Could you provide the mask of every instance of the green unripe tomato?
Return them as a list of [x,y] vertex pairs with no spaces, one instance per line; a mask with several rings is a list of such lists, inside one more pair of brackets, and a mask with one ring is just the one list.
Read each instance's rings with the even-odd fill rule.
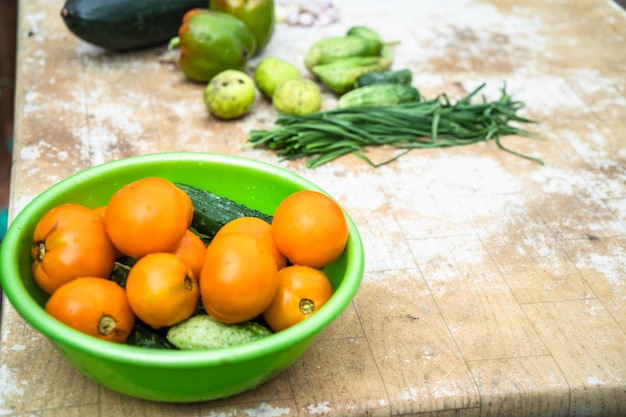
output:
[[227,14],[206,9],[193,9],[186,14],[179,30],[179,35],[171,40],[168,47],[180,49],[179,67],[188,78],[197,82],[207,83],[220,72],[228,69],[245,70],[248,60],[256,51],[256,39],[244,23],[235,17]]
[[275,108],[278,112],[286,114],[297,115],[312,113],[320,110],[321,106],[321,89],[316,83],[308,79],[300,78],[294,78],[283,81],[275,90],[272,101]]
[[227,120],[237,118],[246,114],[253,105],[255,97],[255,87],[254,82],[250,76],[243,72],[238,70],[226,70],[214,76],[206,87],[204,93],[204,102],[210,114],[218,118]]
[[256,53],[260,52],[267,44],[270,40],[273,34],[275,26],[275,13],[274,0],[209,0],[209,9],[229,14],[237,18],[247,26],[256,39]]
[[288,79],[301,77],[299,71],[295,66],[288,62],[279,58],[271,57],[264,57],[259,63],[255,69],[254,74],[254,81],[261,92],[271,99],[277,86],[284,81]]

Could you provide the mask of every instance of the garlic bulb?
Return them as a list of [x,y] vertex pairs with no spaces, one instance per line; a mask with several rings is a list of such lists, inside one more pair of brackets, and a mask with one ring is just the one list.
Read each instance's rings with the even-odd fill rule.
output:
[[275,4],[276,22],[283,22],[295,26],[312,26],[316,24],[323,25],[329,25],[339,20],[339,13],[336,7],[332,1],[324,0],[303,0],[297,1],[277,0]]

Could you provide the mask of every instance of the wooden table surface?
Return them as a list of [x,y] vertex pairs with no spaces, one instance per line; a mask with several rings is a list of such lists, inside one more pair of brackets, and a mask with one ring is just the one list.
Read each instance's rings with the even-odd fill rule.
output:
[[[502,152],[491,142],[456,148],[413,151],[391,164],[376,169],[350,155],[311,171],[302,160],[283,163],[272,151],[242,148],[251,129],[272,127],[276,114],[267,101],[259,97],[250,116],[234,122],[220,122],[208,116],[202,101],[202,86],[187,81],[176,66],[176,53],[160,47],[136,53],[112,54],[80,41],[68,32],[59,16],[62,0],[20,0],[15,146],[10,209],[11,219],[40,192],[64,178],[88,167],[132,155],[172,151],[205,151],[240,155],[285,167],[317,183],[343,204],[360,229],[366,252],[365,275],[353,303],[286,372],[256,389],[225,400],[190,404],[164,404],[130,398],[96,385],[73,369],[44,338],[21,319],[7,300],[3,301],[0,358],[0,416],[346,416],[617,416],[626,414],[626,13],[610,0],[529,0],[515,3],[501,0],[377,1],[337,1],[341,20],[333,25],[304,28],[279,24],[264,55],[284,57],[304,70],[302,59],[310,43],[325,36],[340,35],[353,25],[364,24],[401,43],[395,47],[394,69],[411,68],[415,86],[428,98],[443,92],[456,99],[486,81],[485,96],[496,99],[504,82],[512,96],[528,104],[522,114],[540,122],[535,128],[547,141],[508,137],[503,142],[515,150],[542,158],[545,166]],[[388,150],[372,149],[368,155],[377,160],[389,155]],[[334,107],[336,98],[325,92],[324,108]]]

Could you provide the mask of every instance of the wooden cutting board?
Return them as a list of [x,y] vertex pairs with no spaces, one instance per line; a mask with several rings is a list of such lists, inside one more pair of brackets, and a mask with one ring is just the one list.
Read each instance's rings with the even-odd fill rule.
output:
[[[626,15],[612,0],[582,1],[529,0],[520,4],[497,0],[389,1],[336,2],[341,20],[328,26],[295,27],[280,23],[264,55],[282,57],[300,66],[308,45],[323,37],[342,34],[353,25],[362,24],[377,29],[387,39],[396,40],[394,68],[411,68],[415,86],[428,98],[444,92],[457,99],[486,81],[485,97],[496,99],[502,86],[528,106],[520,113],[539,122],[534,128],[546,141],[512,137],[502,138],[508,148],[542,158],[544,166],[501,151],[493,141],[464,147],[413,151],[388,165],[376,169],[350,155],[316,169],[307,169],[303,160],[283,162],[272,151],[244,148],[249,130],[271,128],[277,113],[259,96],[250,115],[235,122],[220,122],[208,116],[202,101],[202,87],[185,79],[176,66],[176,52],[160,47],[135,53],[113,54],[82,42],[68,32],[59,16],[62,1],[20,1],[16,131],[10,212],[11,219],[42,190],[86,167],[133,155],[173,151],[204,151],[239,155],[285,167],[317,183],[343,204],[359,227],[366,251],[365,273],[360,291],[344,314],[327,328],[306,354],[284,373],[255,390],[228,399],[196,404],[173,405],[136,400],[95,385],[67,364],[47,340],[26,324],[5,299],[3,303],[0,356],[0,415],[83,416],[320,416],[488,416],[505,415],[616,416],[626,413]],[[368,156],[379,161],[393,154],[389,149],[371,149]],[[323,108],[333,108],[337,98],[325,91]]]

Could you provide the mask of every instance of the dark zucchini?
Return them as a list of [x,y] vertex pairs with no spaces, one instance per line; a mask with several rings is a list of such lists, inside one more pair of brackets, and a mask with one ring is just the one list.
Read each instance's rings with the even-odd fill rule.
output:
[[412,82],[412,72],[408,69],[403,69],[399,70],[390,70],[377,72],[373,72],[360,75],[356,80],[355,87],[359,87],[378,84],[401,84],[410,85]]
[[176,183],[190,198],[194,207],[194,214],[191,227],[200,234],[212,239],[220,228],[230,221],[242,217],[259,217],[271,224],[272,217],[222,196],[219,196],[207,190],[200,189],[186,184]]
[[85,41],[107,49],[119,51],[143,48],[167,43],[171,38],[177,35],[183,17],[186,12],[194,8],[207,8],[208,4],[207,0],[67,0],[61,12],[61,16],[69,30],[78,37]]

